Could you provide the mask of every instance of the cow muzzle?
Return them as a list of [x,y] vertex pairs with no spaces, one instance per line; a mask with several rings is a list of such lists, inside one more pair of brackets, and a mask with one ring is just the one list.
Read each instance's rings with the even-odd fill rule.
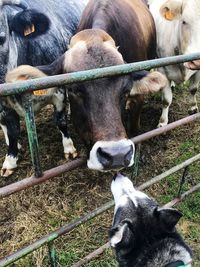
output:
[[134,161],[135,146],[131,140],[123,139],[124,140],[114,141],[99,141],[95,143],[90,152],[90,155],[87,164],[89,169],[100,170],[104,171],[105,170],[120,169],[125,167],[129,167],[133,165]]

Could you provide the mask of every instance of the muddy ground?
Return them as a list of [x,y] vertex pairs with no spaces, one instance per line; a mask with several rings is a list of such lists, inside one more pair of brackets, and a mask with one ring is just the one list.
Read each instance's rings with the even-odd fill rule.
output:
[[[111,199],[110,184],[113,173],[101,173],[88,170],[84,168],[80,168],[53,179],[44,184],[13,195],[0,201],[0,258],[4,257],[45,234],[50,232],[90,211]],[[142,144],[139,167],[139,175],[134,182],[138,185],[152,177],[159,174],[186,159],[200,152],[200,123],[198,122],[180,128],[161,136],[150,140]],[[59,239],[56,243],[58,262],[58,266],[67,267],[85,255],[107,242],[107,233],[111,224],[112,210],[79,228],[63,238]],[[46,170],[65,162],[62,149],[61,137],[53,122],[52,109],[48,106],[37,118],[37,127],[39,140],[42,169]],[[180,228],[188,243],[192,246],[195,256],[195,266],[200,266],[200,207],[200,194],[196,193],[180,207],[185,217],[180,221]],[[158,122],[161,110],[159,95],[146,99],[141,118],[141,132],[146,132],[155,128]],[[149,194],[156,198],[159,202],[163,204],[175,197],[178,189],[178,181],[181,176],[182,171],[165,181],[153,186],[148,190]],[[0,177],[0,187],[15,182],[31,175],[32,171],[30,157],[28,149],[25,127],[23,122],[22,129],[22,140],[26,147],[26,151],[20,156],[19,167],[15,174],[8,178]],[[187,93],[179,90],[175,91],[174,101],[170,113],[170,122],[177,120],[186,116],[188,107]],[[50,266],[47,255],[47,248],[45,247],[11,266],[33,266],[41,267]],[[200,182],[200,165],[196,164],[190,171],[184,190]],[[108,251],[105,255],[86,266],[115,266],[112,254]],[[6,153],[6,147],[1,130],[0,132],[0,164],[2,164]],[[84,147],[70,124],[73,139],[79,151],[83,151]],[[126,175],[132,176],[132,168],[124,171]]]

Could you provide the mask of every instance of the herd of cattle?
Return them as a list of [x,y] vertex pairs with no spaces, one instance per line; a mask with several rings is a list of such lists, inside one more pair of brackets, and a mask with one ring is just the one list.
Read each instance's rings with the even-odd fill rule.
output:
[[[150,1],[138,0],[111,1],[107,0],[95,1],[82,0],[78,1],[25,0],[1,0],[0,61],[0,82],[13,82],[45,76],[109,66],[166,56],[189,53],[198,51],[200,39],[197,33],[200,26],[200,20],[198,16],[200,9],[199,1],[192,0],[154,0]],[[171,80],[178,84],[185,81],[190,81],[191,103],[190,113],[198,110],[195,94],[197,90],[199,79],[199,73],[198,68],[200,64],[198,60],[184,65],[169,66],[150,73],[143,71],[128,75],[102,79],[73,85],[68,88],[68,94],[73,124],[88,149],[88,167],[97,170],[105,170],[131,166],[134,158],[134,144],[127,138],[136,134],[144,95],[150,93],[161,91],[163,102],[163,110],[158,126],[160,127],[168,123],[168,110],[172,101]],[[69,136],[65,114],[66,108],[66,94],[64,88],[52,88],[47,91],[42,90],[29,95],[18,95],[0,98],[0,122],[8,148],[1,172],[1,176],[9,176],[17,168],[18,152],[21,147],[19,142],[20,132],[20,117],[24,116],[23,103],[31,99],[36,112],[49,103],[55,107],[55,121],[62,135],[65,158],[76,157],[77,153],[72,140]]]
[[[105,67],[161,57],[192,53],[200,51],[200,0],[78,0],[0,0],[0,82],[15,82],[47,76]],[[88,149],[88,160],[87,164],[90,169],[101,170],[117,169],[133,165],[135,148],[130,138],[137,133],[141,109],[145,93],[162,92],[163,111],[158,126],[162,127],[168,123],[168,112],[172,99],[171,82],[178,84],[188,81],[191,98],[191,107],[189,112],[193,113],[198,111],[196,96],[199,80],[200,59],[180,65],[169,66],[150,72],[142,71],[112,78],[106,78],[70,85],[67,89],[54,87],[47,90],[42,90],[28,94],[5,97],[0,99],[0,122],[8,148],[1,172],[1,176],[8,176],[12,174],[17,166],[18,152],[21,147],[19,142],[20,132],[20,117],[24,116],[24,102],[31,100],[33,104],[35,113],[45,105],[52,104],[55,110],[54,114],[56,123],[62,135],[65,158],[77,157],[77,152],[68,132],[66,118],[66,98],[69,98],[71,117],[76,130]],[[142,193],[135,190],[125,177],[115,177],[112,186],[116,203],[114,224],[111,233],[111,243],[117,250],[120,266],[179,266],[170,264],[178,263],[189,264],[191,260],[191,255],[189,249],[174,231],[174,227],[181,215],[176,211],[171,209],[159,209],[155,203]],[[146,215],[145,223],[139,217],[140,227],[144,226],[143,233],[151,228],[144,225],[149,222],[149,215],[156,226],[152,231],[158,231],[158,236],[168,234],[172,240],[156,247],[157,253],[149,264],[144,257],[134,264],[132,259],[128,258],[133,249],[128,247],[130,237],[134,240],[135,226],[139,227],[134,218],[128,216],[137,208],[142,210],[136,213]],[[145,238],[140,236],[137,241],[141,245]],[[135,256],[140,252],[134,247]],[[165,262],[161,259],[161,254],[165,256]],[[126,214],[128,219],[122,220]],[[129,190],[125,187],[129,183]]]
[[[197,1],[163,0],[155,0],[148,3],[140,0],[112,1],[85,1],[50,1],[38,1],[2,0],[1,5],[1,30],[0,35],[1,51],[0,56],[1,64],[0,81],[13,82],[46,76],[115,65],[159,57],[190,53],[198,51],[199,38],[197,34],[199,22],[197,17],[200,6]],[[72,120],[75,128],[88,148],[88,168],[100,170],[131,166],[134,158],[134,144],[126,137],[136,135],[139,122],[139,118],[144,94],[161,91],[163,96],[163,110],[158,127],[168,124],[168,110],[172,101],[171,80],[178,84],[186,80],[190,80],[191,104],[191,113],[198,111],[195,94],[197,90],[199,79],[199,72],[188,68],[198,67],[199,61],[183,65],[169,66],[161,69],[157,72],[141,72],[130,75],[107,78],[81,84],[72,85],[68,89]],[[66,108],[66,94],[64,88],[52,88],[47,91],[36,92],[31,95],[13,96],[0,99],[0,122],[8,147],[8,151],[1,170],[1,176],[9,176],[17,166],[18,151],[21,147],[19,142],[20,132],[20,117],[24,115],[23,103],[31,99],[33,103],[35,111],[39,111],[42,107],[50,103],[55,107],[55,121],[62,135],[65,158],[76,157],[77,153],[73,143],[68,133],[65,114]],[[28,66],[23,64],[29,64],[38,68]],[[23,65],[18,68],[11,70],[19,65]]]

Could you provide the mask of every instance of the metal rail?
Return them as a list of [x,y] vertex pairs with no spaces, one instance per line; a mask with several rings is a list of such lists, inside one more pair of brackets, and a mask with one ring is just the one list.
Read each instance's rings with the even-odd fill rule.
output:
[[[0,96],[6,96],[14,94],[20,94],[30,92],[37,90],[42,88],[47,89],[54,86],[60,86],[68,84],[86,81],[106,77],[110,77],[118,75],[127,74],[135,71],[154,68],[169,65],[195,60],[200,58],[200,53],[194,53],[194,54],[169,57],[127,64],[120,65],[109,67],[90,70],[60,75],[45,77],[47,78],[40,78],[21,82],[8,84],[0,84]],[[42,177],[42,170],[39,159],[39,155],[37,134],[34,117],[33,111],[31,107],[33,103],[28,103],[31,105],[25,105],[25,111],[26,125],[28,134],[29,144],[32,160],[32,164],[34,168],[34,173],[35,177]]]
[[200,59],[200,53],[192,53],[194,54],[176,56],[156,59],[152,60],[144,61],[139,62],[108,67],[84,71],[65,74],[53,76],[20,82],[16,83],[6,84],[0,84],[0,96],[6,96],[14,94],[20,94],[26,92],[31,92],[35,90],[45,89],[53,87],[58,86],[80,82],[97,79],[105,77],[110,77],[118,75],[122,75],[141,70],[148,70],[154,68],[181,63],[198,59]]
[[[188,55],[164,58],[153,60],[121,65],[110,67],[91,70],[73,73],[54,76],[21,82],[14,84],[4,84],[0,85],[0,96],[6,96],[14,94],[19,94],[27,92],[31,92],[42,88],[47,89],[51,87],[97,79],[105,77],[109,77],[126,74],[136,71],[143,70],[181,63],[198,59],[200,59],[200,53],[196,53]],[[38,144],[33,111],[31,107],[25,108],[26,114],[26,122],[29,139],[31,153],[33,164],[35,171],[35,176],[30,177],[16,183],[7,186],[0,189],[0,198],[4,197],[35,185],[45,182],[47,180],[63,173],[81,166],[85,164],[86,160],[82,158],[49,170],[42,175],[39,159]],[[112,200],[101,207],[88,214],[48,235],[47,235],[28,246],[5,258],[0,261],[0,266],[6,266],[39,248],[45,244],[49,244],[49,253],[51,260],[51,265],[56,266],[55,252],[53,246],[53,241],[59,237],[67,233],[79,225],[102,213],[110,208],[115,204]],[[136,137],[131,140],[135,143],[139,143],[183,125],[200,119],[200,113],[198,113],[168,125],[162,128],[154,130]],[[200,155],[198,155],[162,174],[157,176],[140,186],[139,189],[144,189],[173,173],[188,166],[194,162],[200,159]],[[172,205],[177,204],[190,194],[200,189],[200,183],[168,204]],[[40,177],[40,179],[35,179],[35,177]]]
[[[83,166],[86,162],[86,160],[82,158],[83,159],[77,159],[73,161],[49,170],[44,172],[42,176],[38,179],[37,179],[33,176],[24,179],[15,183],[8,185],[4,187],[0,188],[0,199],[7,196],[20,191],[45,182],[48,180],[65,172],[70,171],[78,167]],[[149,139],[167,132],[178,127],[195,121],[200,119],[200,113],[195,114],[172,123],[160,128],[156,129],[135,137],[131,139],[135,144],[149,140]]]

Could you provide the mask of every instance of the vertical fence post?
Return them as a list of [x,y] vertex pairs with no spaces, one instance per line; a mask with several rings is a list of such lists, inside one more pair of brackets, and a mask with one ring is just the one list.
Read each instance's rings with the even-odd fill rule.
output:
[[188,175],[189,170],[189,166],[186,166],[183,172],[183,174],[180,181],[179,186],[178,194],[177,197],[181,197],[180,196],[182,192],[183,186],[185,184],[187,175]]
[[56,252],[54,247],[53,242],[49,242],[51,243],[48,243],[48,250],[50,261],[51,267],[57,267],[57,265]]
[[30,100],[29,100],[24,103],[24,105],[26,125],[28,136],[30,150],[31,154],[32,162],[34,170],[35,177],[37,177],[37,178],[42,176],[42,172],[39,158],[39,154],[38,141],[36,127],[34,114],[32,101]]

